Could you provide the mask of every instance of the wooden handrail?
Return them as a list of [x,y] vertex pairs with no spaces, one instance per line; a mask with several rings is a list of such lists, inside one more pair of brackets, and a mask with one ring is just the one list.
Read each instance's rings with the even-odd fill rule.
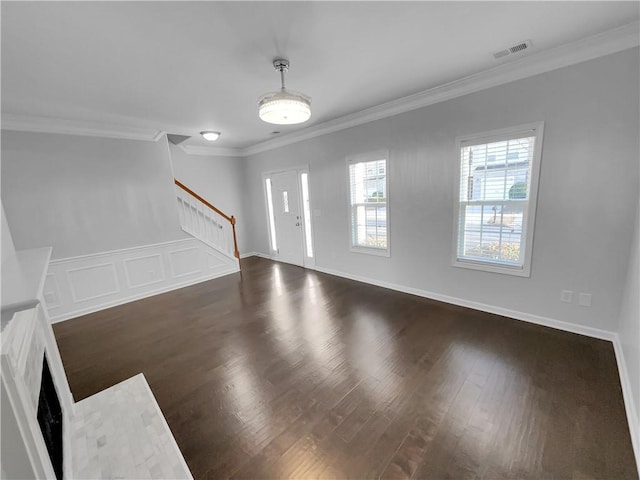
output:
[[217,208],[205,199],[174,178],[174,183],[180,188],[198,200],[211,209],[224,218],[229,221],[232,227],[233,234],[234,248],[234,256],[239,259],[240,255],[237,244],[236,229],[235,231],[236,220],[234,216],[229,216]]

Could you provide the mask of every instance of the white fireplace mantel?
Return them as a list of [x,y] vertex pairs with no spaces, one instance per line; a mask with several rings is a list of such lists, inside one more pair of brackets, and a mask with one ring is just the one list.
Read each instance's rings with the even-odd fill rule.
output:
[[[0,472],[2,478],[56,478],[37,419],[43,360],[46,356],[62,411],[63,423],[63,479],[144,478],[166,478],[189,479],[193,478],[144,376],[140,374],[76,403],[72,396],[47,312],[42,299],[42,293],[51,254],[51,248],[18,251],[2,261],[2,332],[0,358],[0,383],[2,399],[2,432]],[[100,430],[103,424],[110,427],[104,431]]]
[[12,317],[15,312],[33,308],[40,302],[52,250],[51,246],[37,249],[17,250],[14,255],[2,261],[2,271],[1,306],[3,327]]

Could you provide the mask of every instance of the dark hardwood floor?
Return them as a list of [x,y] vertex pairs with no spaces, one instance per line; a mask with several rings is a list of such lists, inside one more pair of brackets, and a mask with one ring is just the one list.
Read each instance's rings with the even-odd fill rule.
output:
[[195,478],[347,478],[638,479],[612,345],[606,342],[433,301],[254,257],[242,261],[243,272],[61,323],[53,327],[76,401],[143,371]]

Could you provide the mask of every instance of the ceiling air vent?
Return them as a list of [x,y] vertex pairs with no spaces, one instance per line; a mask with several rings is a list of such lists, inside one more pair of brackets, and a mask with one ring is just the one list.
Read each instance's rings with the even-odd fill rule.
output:
[[532,44],[531,40],[527,40],[520,43],[501,51],[494,53],[494,58],[497,59],[510,55],[520,53],[525,50],[531,48]]

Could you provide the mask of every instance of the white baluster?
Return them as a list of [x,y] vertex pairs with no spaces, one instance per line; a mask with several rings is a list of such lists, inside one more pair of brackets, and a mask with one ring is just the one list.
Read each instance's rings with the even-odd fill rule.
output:
[[209,244],[215,246],[215,240],[214,236],[215,228],[215,214],[216,213],[211,210],[209,210],[208,215],[208,230],[207,237]]
[[233,228],[229,221],[223,216],[210,207],[204,202],[198,199],[191,194],[179,188],[176,188],[176,200],[178,203],[178,213],[181,226],[185,231],[212,247],[217,249],[231,256],[234,256],[233,232]]
[[189,210],[189,229],[191,233],[195,233],[194,226],[194,216],[193,209],[192,200],[193,199],[189,198],[189,204],[188,202]]

